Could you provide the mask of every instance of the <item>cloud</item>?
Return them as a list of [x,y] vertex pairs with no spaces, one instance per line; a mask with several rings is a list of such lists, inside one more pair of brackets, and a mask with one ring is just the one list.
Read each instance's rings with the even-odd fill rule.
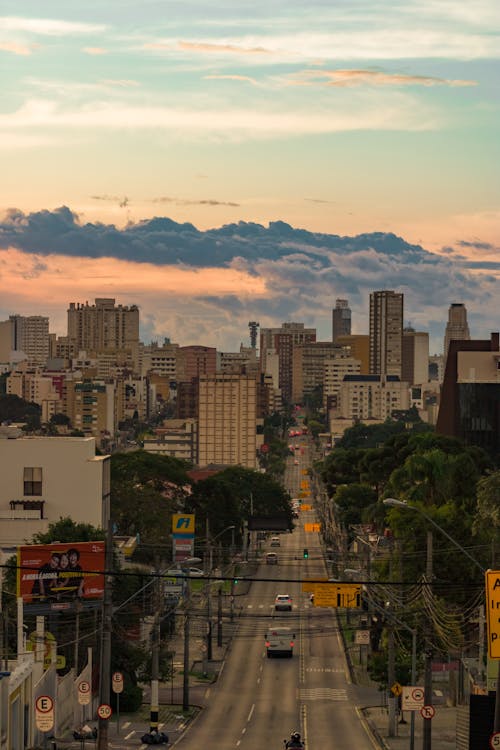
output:
[[85,53],[92,56],[99,56],[108,54],[108,50],[105,49],[101,47],[85,47],[81,49]]
[[153,198],[150,202],[155,203],[173,204],[179,206],[200,205],[219,206],[240,207],[239,203],[227,201],[221,201],[213,199],[200,199],[196,200],[188,199],[183,199],[174,197],[162,196],[164,197]]
[[0,50],[2,51],[9,52],[15,55],[24,56],[28,56],[32,54],[33,49],[39,45],[28,45],[17,42],[4,42],[0,41]]
[[253,83],[251,84],[257,85],[257,81],[253,78],[246,76],[233,74],[219,75],[211,74],[213,75],[205,75],[203,78],[206,80],[232,80]]
[[99,84],[107,87],[128,88],[138,87],[140,85],[138,81],[131,79],[104,79],[100,81],[99,80]]
[[102,32],[106,29],[106,26],[99,24],[92,24],[81,22],[75,22],[58,19],[36,18],[5,16],[0,18],[0,31],[6,31],[23,32],[42,35],[55,36],[65,36],[75,34],[88,34]]
[[102,201],[116,203],[121,208],[127,207],[131,200],[126,196],[121,197],[119,196],[110,195],[104,194],[106,195],[94,195],[90,196],[92,200]]
[[242,55],[267,55],[271,54],[271,50],[259,46],[255,47],[246,47],[233,44],[221,43],[179,41],[176,46],[182,50],[189,51],[215,53],[233,54]]
[[[28,214],[11,208],[0,221],[0,281],[3,289],[0,313],[51,314],[51,330],[65,331],[65,312],[68,302],[110,295],[123,304],[139,304],[148,335],[167,336],[180,343],[206,343],[224,350],[236,350],[246,334],[248,321],[258,317],[262,326],[273,326],[287,320],[298,320],[317,328],[320,341],[331,337],[331,309],[333,296],[346,297],[352,309],[355,333],[368,331],[368,296],[373,289],[394,288],[405,294],[405,316],[420,330],[429,330],[436,350],[441,348],[449,302],[460,300],[468,306],[473,338],[485,337],[489,331],[498,329],[496,298],[500,269],[488,246],[483,249],[475,242],[473,259],[434,254],[391,233],[374,232],[350,237],[305,231],[279,221],[267,225],[239,222],[202,232],[190,223],[179,224],[164,216],[131,224],[122,229],[109,224],[82,222],[68,207]],[[105,194],[92,196],[97,200],[124,201],[126,197]],[[469,250],[469,239],[458,242]],[[179,200],[167,197],[165,203]]]
[[329,204],[336,203],[336,201],[322,199],[312,198],[307,198],[307,197],[303,200],[310,202],[320,204]]
[[319,85],[337,87],[360,86],[423,86],[427,87],[445,85],[453,87],[462,87],[477,86],[477,81],[448,79],[417,75],[412,75],[357,69],[341,69],[337,70],[308,70],[302,71],[289,81],[290,85],[300,86]]

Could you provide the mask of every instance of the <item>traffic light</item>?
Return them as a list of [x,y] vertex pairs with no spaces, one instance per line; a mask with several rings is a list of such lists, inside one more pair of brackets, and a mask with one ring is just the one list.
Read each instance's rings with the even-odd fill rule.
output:
[[304,548],[303,551],[303,557],[304,559],[308,559],[309,555],[308,549],[306,548]]

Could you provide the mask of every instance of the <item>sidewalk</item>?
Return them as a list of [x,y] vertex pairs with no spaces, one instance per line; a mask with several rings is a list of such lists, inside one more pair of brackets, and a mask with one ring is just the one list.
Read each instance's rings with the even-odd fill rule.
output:
[[[380,707],[370,707],[361,710],[375,738],[381,747],[390,750],[407,750],[410,746],[410,717],[409,712],[405,712],[405,724],[398,723],[396,727],[397,737],[388,737],[388,712],[386,708]],[[432,722],[432,750],[456,750],[456,725],[457,711],[456,707],[438,706]],[[422,746],[422,734],[423,720],[417,711],[415,717],[415,746],[416,750]]]

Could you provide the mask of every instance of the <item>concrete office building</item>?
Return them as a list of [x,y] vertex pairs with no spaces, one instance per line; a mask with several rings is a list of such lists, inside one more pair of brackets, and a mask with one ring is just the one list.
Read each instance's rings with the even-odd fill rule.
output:
[[198,465],[202,467],[210,464],[225,465],[239,465],[254,469],[257,465],[256,453],[259,445],[256,432],[257,426],[257,382],[254,377],[243,375],[220,374],[204,375],[198,379]]
[[445,363],[443,355],[429,355],[429,381],[436,381],[439,383],[443,383],[444,373],[444,369]]
[[259,369],[259,362],[257,355],[256,348],[252,347],[246,347],[241,344],[239,352],[217,352],[216,362],[217,362],[216,368],[217,372],[223,372],[235,374],[249,374],[257,376]]
[[118,422],[124,419],[125,389],[123,380],[108,382],[103,380],[87,378],[82,378],[76,373],[73,378],[66,378],[65,398],[66,402],[65,411],[74,429],[82,431],[86,436],[94,436],[97,440],[100,448],[116,435]]
[[94,305],[75,303],[70,303],[67,313],[68,327],[67,333],[68,343],[68,350],[72,347],[75,352],[81,351],[94,352],[106,350],[129,349],[136,372],[138,368],[139,348],[139,308],[135,305],[130,306],[116,305],[114,298],[96,298]]
[[448,321],[445,332],[443,350],[443,354],[445,361],[448,353],[450,340],[470,340],[470,333],[467,318],[467,311],[463,303],[452,303],[449,308],[448,315]]
[[347,336],[351,335],[351,311],[348,305],[348,300],[342,299],[337,299],[335,307],[332,311],[332,342],[336,344],[339,336]]
[[178,378],[178,359],[179,345],[165,341],[161,346],[154,342],[149,345],[140,346],[141,372],[144,376],[151,372],[167,377],[171,382],[176,382]]
[[170,456],[181,459],[193,464],[197,464],[197,421],[193,419],[170,419],[164,421],[162,426],[154,429],[154,437],[147,436],[144,440],[144,450],[159,455]]
[[394,375],[401,378],[402,372],[403,307],[403,294],[388,290],[371,292],[370,297],[370,374],[379,375]]
[[282,397],[285,402],[290,402],[292,398],[293,380],[293,352],[295,345],[316,342],[316,329],[305,328],[303,323],[286,322],[282,324],[281,328],[261,328],[260,334],[261,373],[268,374],[267,363],[268,353],[274,352],[278,355],[279,367],[279,388],[282,393]]
[[494,332],[489,340],[450,340],[436,429],[438,433],[458,438],[467,444],[481,447],[497,459],[500,454],[500,341],[499,332]]
[[0,439],[0,464],[2,468],[2,481],[0,485],[0,547],[5,550],[30,540],[34,534],[46,532],[50,523],[55,523],[62,517],[70,517],[77,523],[86,523],[105,528],[109,516],[110,486],[110,467],[109,456],[95,456],[96,444],[94,438],[30,437]]
[[410,385],[427,383],[429,379],[429,334],[426,332],[418,332],[409,327],[403,330],[402,349],[402,380],[409,383]]

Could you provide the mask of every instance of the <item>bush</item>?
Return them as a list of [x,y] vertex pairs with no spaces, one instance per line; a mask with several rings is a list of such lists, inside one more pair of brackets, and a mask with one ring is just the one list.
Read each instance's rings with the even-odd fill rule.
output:
[[[133,713],[139,710],[143,699],[143,691],[140,686],[131,684],[128,680],[125,680],[123,692],[120,695],[120,713]],[[116,712],[116,693],[111,692],[111,706],[114,712]]]

